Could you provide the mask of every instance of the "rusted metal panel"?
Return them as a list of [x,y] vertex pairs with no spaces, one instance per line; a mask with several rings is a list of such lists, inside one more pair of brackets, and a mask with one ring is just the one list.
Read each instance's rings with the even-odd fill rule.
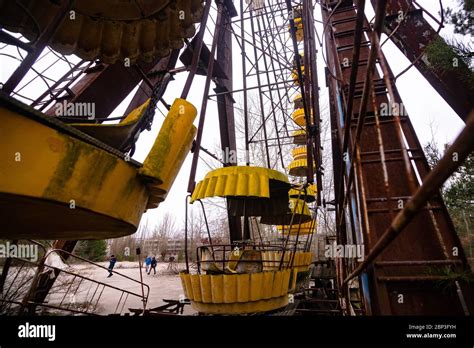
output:
[[[328,57],[328,68],[336,77],[327,76],[332,100],[331,117],[337,124],[333,132],[339,144],[333,144],[333,150],[340,153],[335,159],[334,166],[345,172],[353,161],[359,169],[355,171],[355,189],[351,189],[349,207],[352,212],[349,225],[339,225],[338,235],[345,234],[349,236],[361,229],[366,253],[370,252],[392,221],[393,216],[410,197],[419,185],[413,166],[406,167],[404,138],[409,139],[410,155],[423,178],[427,171],[427,164],[421,148],[407,115],[380,114],[389,100],[388,95],[392,92],[391,100],[402,104],[395,86],[392,82],[393,76],[384,70],[385,79],[375,70],[371,79],[371,96],[365,112],[364,126],[358,144],[362,155],[342,163],[340,150],[344,141],[344,121],[346,117],[351,117],[351,129],[348,153],[354,153],[353,143],[356,138],[356,130],[370,49],[369,38],[364,34],[361,40],[359,62],[352,62],[354,39],[357,13],[352,5],[346,2],[339,4],[337,11],[331,12],[323,8],[323,21],[330,21],[325,33]],[[432,313],[443,314],[464,313],[455,289],[447,296],[433,285],[429,292],[424,290],[426,286],[423,282],[414,283],[402,280],[388,283],[383,281],[384,277],[410,276],[419,277],[433,270],[432,265],[416,268],[393,267],[380,269],[375,266],[367,270],[371,298],[364,300],[371,305],[370,312],[374,314],[427,314]],[[453,267],[452,271],[463,271],[467,263],[463,253],[456,256],[445,252],[454,246],[462,248],[440,197],[429,202],[442,209],[423,209],[397,238],[381,254],[377,260],[391,261],[414,260],[424,261],[437,260],[460,260],[463,266]],[[351,115],[346,115],[351,70],[343,62],[359,64],[354,93],[353,110]],[[410,305],[398,306],[398,294],[403,294]],[[378,136],[380,133],[385,157],[381,157]],[[353,212],[351,206],[354,199],[359,202],[357,210]],[[444,302],[442,306],[434,307],[434,300]],[[344,197],[336,196],[339,208]],[[368,28],[367,20],[362,28]],[[343,241],[345,237],[341,236],[337,239]],[[385,58],[379,53],[379,60]],[[472,290],[464,288],[467,294]]]
[[[132,67],[126,67],[122,62],[109,65],[101,65],[91,72],[86,74],[71,88],[72,94],[69,98],[65,99],[68,103],[94,103],[97,117],[107,117],[128,95],[140,82],[142,78],[138,72]],[[153,70],[161,71],[165,69],[167,65],[169,57],[158,59],[153,64],[138,64],[144,73],[148,73]],[[45,112],[52,117],[55,114],[56,106],[54,105]]]
[[[444,41],[434,28],[424,19],[422,10],[415,8],[412,1],[404,0],[388,0],[385,27],[386,32],[394,43],[401,51],[414,65],[433,87],[446,101],[461,118],[465,121],[468,113],[474,105],[474,87],[471,82],[474,74],[470,69],[455,68],[445,71],[430,64],[426,52],[426,47],[438,40],[443,43]],[[375,6],[376,0],[371,0],[372,4]],[[471,78],[466,78],[466,74],[471,75]],[[400,16],[404,18],[400,21]]]
[[[208,63],[209,65],[210,52],[209,48],[205,45],[203,45],[199,62],[198,68],[196,74],[206,76],[208,75],[207,69]],[[196,47],[197,37],[195,37],[191,42],[191,46],[187,46],[179,58],[182,63],[187,67],[191,66],[193,55],[194,48]],[[212,76],[213,78],[217,77],[226,79],[227,77],[220,66],[219,62],[214,59],[213,65]]]

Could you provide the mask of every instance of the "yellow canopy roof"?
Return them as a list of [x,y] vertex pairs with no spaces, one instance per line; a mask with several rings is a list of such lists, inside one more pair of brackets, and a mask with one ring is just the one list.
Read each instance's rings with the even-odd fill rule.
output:
[[270,192],[274,189],[286,189],[286,193],[290,186],[287,175],[275,170],[260,167],[246,166],[231,166],[214,170],[208,173],[203,180],[198,183],[193,192],[191,202],[200,199],[211,197],[238,197],[261,198],[270,198]]

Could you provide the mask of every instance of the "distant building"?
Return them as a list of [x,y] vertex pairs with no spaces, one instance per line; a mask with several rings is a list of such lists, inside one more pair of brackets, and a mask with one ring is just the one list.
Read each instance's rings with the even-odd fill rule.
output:
[[160,244],[159,240],[153,239],[142,239],[140,242],[141,247],[143,248],[143,252],[147,254],[156,255],[160,254]]
[[166,247],[162,240],[156,239],[150,239],[143,238],[139,239],[136,239],[136,244],[140,246],[142,250],[142,254],[145,256],[150,255],[155,256],[160,259],[162,259],[164,253],[166,258],[162,261],[168,261],[170,257],[174,257],[177,261],[179,257],[184,251],[184,240],[180,239],[169,239],[166,243]]
[[167,257],[174,257],[177,262],[179,259],[180,253],[181,255],[184,251],[184,240],[182,239],[169,239],[167,243]]

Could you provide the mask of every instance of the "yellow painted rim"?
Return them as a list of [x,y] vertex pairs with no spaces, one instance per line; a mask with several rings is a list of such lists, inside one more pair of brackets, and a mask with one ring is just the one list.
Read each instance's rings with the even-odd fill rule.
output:
[[[283,267],[288,267],[290,261],[293,259],[293,263],[291,269],[308,267],[312,261],[313,253],[308,251],[304,252],[300,251],[295,252],[291,251],[286,251],[283,257]],[[279,268],[282,256],[282,251],[268,251],[266,252],[262,252],[262,261],[264,266],[264,270],[276,270]]]
[[[289,174],[293,176],[306,176],[306,172],[308,167],[307,163],[307,159],[296,159],[298,160],[294,160],[288,165]],[[315,165],[315,163],[312,164]]]
[[294,131],[293,131],[291,135],[293,138],[293,143],[296,145],[302,145],[306,144],[306,130],[302,129]]
[[303,147],[297,147],[292,150],[292,155],[295,160],[297,159],[301,159],[306,158],[307,154],[307,147],[305,146],[301,146]]
[[191,304],[193,308],[197,311],[202,313],[213,314],[242,314],[255,313],[266,312],[278,309],[284,307],[288,305],[289,299],[288,295],[279,297],[266,300],[262,300],[253,302],[242,303],[222,304],[211,304],[199,302],[192,301]]
[[286,225],[286,226],[279,225],[277,226],[277,230],[281,233],[287,234],[289,231],[290,235],[297,235],[299,232],[299,235],[306,235],[316,233],[317,223],[315,220],[309,222],[303,223],[299,225],[295,224],[291,226]]
[[291,269],[276,271],[269,271],[247,274],[222,274],[216,275],[180,273],[180,277],[185,296],[200,308],[199,311],[207,313],[234,314],[266,311],[277,308],[286,304],[281,305],[283,297],[287,299]]
[[295,122],[297,124],[300,126],[306,126],[306,123],[304,109],[302,108],[298,109],[296,109],[292,114],[292,118]]
[[299,93],[293,98],[293,102],[297,101],[298,100],[302,99],[302,95]]

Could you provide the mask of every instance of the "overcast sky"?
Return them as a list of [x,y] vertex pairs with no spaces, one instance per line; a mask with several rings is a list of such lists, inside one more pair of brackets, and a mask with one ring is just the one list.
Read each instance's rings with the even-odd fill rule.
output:
[[[431,139],[430,123],[433,125],[436,139],[439,145],[452,142],[461,130],[464,124],[444,100],[437,93],[416,69],[412,68],[397,81],[397,87],[402,99],[420,140],[423,145]],[[178,225],[183,225],[184,217],[184,205],[190,168],[191,156],[188,156],[165,202],[161,203],[158,209],[151,210],[145,214],[143,220],[148,219],[150,224],[157,224],[162,216],[167,212],[175,216]],[[204,148],[213,149],[220,147],[218,116],[215,102],[210,101],[208,106],[202,144]],[[140,162],[145,159],[158,133],[164,118],[161,113],[167,113],[162,106],[157,113],[151,131],[145,131],[138,140],[137,149],[134,158]],[[384,45],[383,50],[393,71],[397,74],[408,66],[409,62],[401,52],[390,41]],[[198,116],[195,123],[197,126],[205,79],[201,76],[196,76],[188,100],[195,105],[198,110]],[[177,75],[175,80],[171,82],[164,98],[170,104],[180,95],[187,73]],[[240,67],[241,59],[239,46],[234,41],[234,89],[240,89],[242,84]],[[3,83],[16,65],[8,58],[0,56],[0,77]],[[321,105],[327,105],[327,91],[324,84],[323,63],[321,57],[318,62],[321,91]],[[419,0],[419,4],[438,17],[439,5],[438,1],[430,0]],[[121,116],[135,91],[113,112],[114,116]],[[440,33],[445,39],[454,37],[452,26],[448,25]],[[196,177],[197,181],[203,178],[208,169],[201,161]],[[458,8],[455,0],[443,0],[444,7]],[[374,14],[369,1],[365,12],[370,19]],[[320,8],[316,5],[315,19],[321,20]],[[60,77],[63,72],[57,68],[53,73]],[[243,97],[239,94],[235,94],[234,98],[239,101]],[[209,47],[210,39],[209,32],[205,37]],[[437,25],[425,15],[428,20],[433,26]],[[317,24],[317,28],[321,33],[321,26]],[[238,1],[234,1],[238,10]],[[210,30],[213,30],[212,20]],[[323,112],[322,117],[328,117]],[[252,48],[247,45],[248,50]]]

